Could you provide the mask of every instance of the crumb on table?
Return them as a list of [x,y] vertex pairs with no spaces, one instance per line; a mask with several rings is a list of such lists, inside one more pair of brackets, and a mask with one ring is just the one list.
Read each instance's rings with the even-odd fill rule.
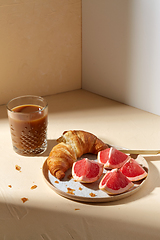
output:
[[21,170],[21,167],[17,165],[15,165],[15,169],[19,171]]
[[31,186],[31,188],[32,190],[38,187],[36,186],[38,185],[35,185]]
[[23,201],[21,202],[26,203],[24,202],[28,201],[28,198],[24,197],[20,199]]

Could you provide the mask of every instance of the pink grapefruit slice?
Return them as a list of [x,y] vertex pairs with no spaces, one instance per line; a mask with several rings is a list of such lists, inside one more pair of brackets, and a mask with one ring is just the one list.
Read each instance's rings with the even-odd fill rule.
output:
[[98,162],[104,164],[104,166],[109,159],[109,157],[111,150],[111,148],[108,148],[104,150],[98,152],[97,158]]
[[133,182],[132,182],[124,175],[123,174],[119,169],[112,169],[111,171],[107,171],[107,172],[104,176],[100,182],[99,186],[99,190],[100,189],[106,192],[110,195],[114,195],[123,193],[127,191],[134,186]]
[[112,147],[111,148],[103,150],[99,152],[97,158],[99,163],[103,163],[104,164],[104,168],[112,168],[110,169],[118,168],[122,167],[129,159],[130,157],[124,153]]
[[94,160],[90,160],[87,158],[85,158],[83,159],[73,163],[72,170],[72,175],[75,180],[84,183],[91,183],[97,181],[101,176],[103,172],[103,164],[99,163]]
[[141,180],[147,176],[148,174],[144,169],[135,159],[132,158],[124,164],[120,169],[121,172],[131,181],[137,181]]

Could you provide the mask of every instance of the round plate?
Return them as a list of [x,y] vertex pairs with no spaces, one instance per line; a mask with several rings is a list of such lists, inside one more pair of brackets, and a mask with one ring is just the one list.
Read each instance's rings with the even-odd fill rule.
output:
[[[48,169],[47,163],[47,159],[43,165],[42,171],[43,173],[44,178],[47,184],[58,194],[66,198],[77,201],[86,202],[108,202],[122,199],[127,197],[133,194],[139,190],[144,184],[147,180],[148,176],[144,179],[140,181],[136,182],[134,182],[134,186],[131,189],[124,193],[115,195],[113,196],[109,195],[105,192],[99,189],[99,183],[102,177],[97,181],[93,183],[88,183],[84,184],[79,182],[76,182],[71,176],[71,169],[68,170],[65,175],[64,179],[60,181],[52,175]],[[136,160],[149,174],[149,167],[147,162],[140,154],[136,159]],[[95,155],[90,154],[86,154],[81,157],[81,159],[85,157],[89,159],[95,160]],[[106,172],[106,170],[104,169],[103,176]]]

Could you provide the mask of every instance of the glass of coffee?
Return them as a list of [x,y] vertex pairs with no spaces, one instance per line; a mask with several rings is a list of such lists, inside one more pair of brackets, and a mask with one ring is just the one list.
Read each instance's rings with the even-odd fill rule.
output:
[[47,148],[47,136],[48,114],[48,105],[45,99],[41,97],[37,96],[28,95],[26,96],[21,96],[13,99],[8,102],[7,107],[8,116],[10,127],[12,142],[14,150],[19,154],[24,155],[28,155],[34,156],[32,155],[42,154]]

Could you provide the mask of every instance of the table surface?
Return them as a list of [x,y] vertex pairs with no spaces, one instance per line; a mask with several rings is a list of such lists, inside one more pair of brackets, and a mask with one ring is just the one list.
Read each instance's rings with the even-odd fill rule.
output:
[[[144,111],[122,104],[83,90],[77,90],[46,97],[49,105],[48,148],[46,152],[42,155],[37,157],[27,157],[16,154],[12,148],[9,125],[7,117],[6,106],[0,106],[0,196],[0,239],[47,240],[105,240],[115,240],[119,239],[128,240],[139,240],[143,239],[148,240],[160,239],[160,155],[148,155],[144,157],[148,163],[150,171],[148,178],[143,187],[136,193],[126,198],[116,201],[104,203],[84,203],[67,199],[59,195],[46,184],[42,172],[42,166],[55,143],[57,138],[66,130],[85,130],[94,134],[105,142],[115,146],[124,147],[130,149],[159,149],[160,129],[160,117]],[[29,199],[24,204],[22,198]],[[16,170],[16,166],[20,166],[20,170]],[[32,189],[35,184],[37,187]]]

